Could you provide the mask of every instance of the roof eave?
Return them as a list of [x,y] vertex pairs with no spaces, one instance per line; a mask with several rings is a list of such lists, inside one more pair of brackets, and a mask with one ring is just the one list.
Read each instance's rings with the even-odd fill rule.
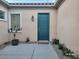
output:
[[0,0],[1,3],[9,7],[52,7],[56,8],[56,9],[60,7],[60,5],[66,0],[58,0],[54,3],[51,5],[11,5],[13,4],[6,2],[8,1],[2,0]]
[[55,5],[55,8],[58,9],[62,4],[65,0],[58,0]]
[[9,3],[8,2],[4,0],[0,0],[0,3],[4,3],[2,4],[9,6]]

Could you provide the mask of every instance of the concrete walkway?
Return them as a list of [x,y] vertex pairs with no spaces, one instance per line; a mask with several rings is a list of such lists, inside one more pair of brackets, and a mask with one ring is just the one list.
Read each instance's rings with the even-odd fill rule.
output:
[[0,51],[0,59],[59,59],[59,58],[56,53],[54,49],[51,45],[52,44],[20,44],[17,46],[12,46],[10,45],[5,48],[1,50]]

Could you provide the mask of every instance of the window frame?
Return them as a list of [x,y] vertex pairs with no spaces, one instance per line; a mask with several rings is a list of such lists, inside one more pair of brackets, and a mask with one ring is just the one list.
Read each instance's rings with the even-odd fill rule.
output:
[[[11,29],[11,15],[14,14],[19,14],[20,16],[20,28],[21,30],[20,30],[16,32],[21,32],[22,30],[22,21],[21,18],[22,20],[21,13],[17,13],[13,12],[15,13],[9,13],[9,29]],[[14,30],[13,32],[15,32]]]
[[0,12],[4,13],[3,14],[3,18],[0,18],[0,21],[5,21],[5,17],[6,19],[5,15],[5,11],[0,10]]

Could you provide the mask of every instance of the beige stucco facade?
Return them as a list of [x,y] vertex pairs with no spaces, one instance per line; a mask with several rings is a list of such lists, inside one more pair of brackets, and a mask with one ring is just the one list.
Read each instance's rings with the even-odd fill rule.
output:
[[5,13],[5,17],[4,21],[0,19],[0,44],[2,44],[6,42],[8,42],[8,36],[9,38],[8,34],[9,36],[8,29],[8,9],[6,8],[7,7],[0,4],[0,10],[4,11]]
[[77,53],[79,53],[79,22],[78,24],[79,20],[79,5],[78,7],[79,3],[79,0],[67,0],[59,7],[58,12],[57,16],[58,15],[57,17],[58,19],[57,24],[58,24],[57,29],[57,38],[61,41],[59,42],[63,43],[69,48]]
[[[9,10],[9,17],[11,13],[12,14],[16,14],[19,13],[21,17],[20,18],[21,22],[21,26],[22,30],[18,33],[17,34],[16,38],[20,39],[20,41],[26,41],[26,38],[29,37],[30,39],[30,41],[38,41],[37,37],[38,39],[38,26],[37,28],[38,24],[38,13],[49,13],[50,17],[49,21],[50,19],[50,29],[49,27],[50,31],[49,32],[50,38],[49,38],[51,42],[52,40],[52,39],[56,38],[56,32],[55,34],[56,30],[56,22],[55,22],[57,19],[57,10],[56,9],[48,8],[12,8],[10,9]],[[32,22],[31,18],[32,20],[32,16],[34,16],[34,22]],[[12,39],[13,35],[12,37],[12,33],[10,36],[10,39]],[[53,16],[53,17],[52,18],[52,16]],[[10,18],[9,19],[10,21]],[[10,26],[10,25],[9,24],[9,26]]]
[[[13,35],[12,33],[8,33],[8,28],[10,28],[11,24],[10,26],[11,20],[11,16],[9,15],[14,14],[20,14],[20,23],[22,30],[16,34],[16,38],[20,40],[21,41],[26,41],[26,38],[29,37],[31,42],[32,40],[33,42],[38,41],[38,31],[37,33],[38,27],[37,28],[38,20],[38,13],[49,13],[50,15],[50,32],[49,30],[50,39],[49,37],[50,41],[53,41],[51,40],[56,38],[59,39],[61,43],[63,43],[69,48],[75,52],[79,53],[79,35],[78,37],[79,33],[78,34],[79,30],[79,23],[78,25],[79,19],[79,8],[78,3],[79,5],[79,0],[65,0],[63,4],[57,9],[51,8],[28,8],[24,7],[23,9],[23,7],[19,8],[21,7],[15,8],[15,7],[7,9],[6,7],[1,4],[0,5],[0,10],[3,10],[5,13],[5,20],[3,21],[0,20],[0,45],[4,43],[12,40],[13,39]],[[34,22],[31,21],[33,15],[34,17]]]

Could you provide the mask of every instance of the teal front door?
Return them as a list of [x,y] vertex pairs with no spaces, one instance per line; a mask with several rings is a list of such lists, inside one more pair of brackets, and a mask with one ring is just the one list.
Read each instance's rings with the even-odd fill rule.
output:
[[38,40],[49,40],[49,13],[38,13]]

